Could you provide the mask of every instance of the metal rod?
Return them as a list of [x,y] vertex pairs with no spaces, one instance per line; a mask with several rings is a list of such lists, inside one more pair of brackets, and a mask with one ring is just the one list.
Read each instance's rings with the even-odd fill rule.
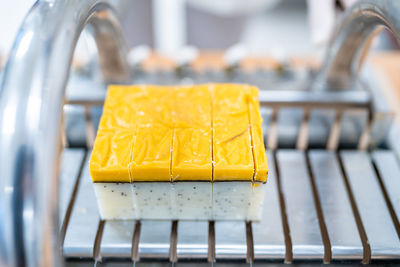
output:
[[133,237],[132,242],[132,247],[131,260],[134,262],[139,261],[139,252],[138,254],[139,243],[140,237],[141,223],[140,221],[137,221],[135,225]]
[[311,166],[309,152],[306,152],[305,156],[306,164],[312,189],[315,206],[318,217],[319,224],[322,238],[324,245],[324,257],[323,262],[326,263],[330,263],[332,259],[332,247],[328,232],[326,223],[322,209],[321,201],[320,200],[317,189],[314,173]]
[[297,139],[296,146],[298,150],[306,150],[308,147],[308,142],[309,124],[310,112],[312,112],[308,109],[304,109],[303,112],[303,117],[300,126]]
[[61,147],[64,148],[68,147],[68,141],[66,133],[65,116],[65,112],[63,108],[60,122],[60,129],[61,143]]
[[363,256],[362,263],[365,264],[369,264],[371,260],[371,249],[365,229],[365,228],[361,219],[360,213],[357,207],[356,202],[349,183],[349,179],[345,170],[342,158],[338,153],[337,156],[339,164],[343,177],[346,188],[352,208],[354,217],[355,218],[359,233],[363,246]]
[[333,151],[337,150],[339,142],[341,126],[341,124],[343,113],[342,111],[338,110],[335,115],[334,121],[332,127],[331,127],[327,143],[327,149],[331,151]]
[[284,236],[286,248],[284,262],[288,264],[292,262],[293,260],[293,250],[292,239],[290,233],[290,229],[287,216],[285,200],[282,189],[281,182],[279,166],[278,167],[277,153],[275,150],[272,155],[273,155],[273,159],[272,159],[275,170],[277,183],[276,182],[278,192],[279,194],[279,200],[280,208],[281,212],[282,224],[284,231]]
[[334,34],[321,69],[317,75],[314,84],[315,89],[346,89],[351,88],[356,84],[358,72],[362,63],[361,60],[364,56],[365,49],[368,48],[365,44],[373,37],[376,30],[383,26],[390,30],[397,39],[400,39],[400,18],[398,15],[400,12],[400,2],[391,0],[361,0],[356,3],[345,13],[344,18]]
[[368,114],[368,116],[366,124],[363,130],[359,139],[358,145],[358,150],[362,150],[364,151],[368,149],[370,142],[370,137],[372,126],[375,122],[376,118],[375,114],[371,116],[371,114]]
[[178,221],[173,221],[171,228],[170,242],[169,261],[173,263],[177,262],[177,233]]
[[[369,108],[371,104],[371,96],[369,92],[360,90],[361,91],[338,91],[322,92],[304,91],[264,90],[260,90],[259,95],[259,100],[262,107],[274,108],[278,107],[305,108],[303,107],[330,109],[362,109]],[[65,104],[72,105],[83,105],[102,106],[104,102],[104,95],[99,94],[96,96],[88,96],[84,97],[80,96],[72,96],[68,99],[66,99]]]
[[215,223],[214,221],[210,221],[209,223],[208,236],[208,262],[213,263],[216,261],[215,248]]
[[278,145],[278,109],[272,109],[272,112],[270,120],[268,129],[267,142],[267,148],[272,151],[275,151]]
[[246,262],[252,264],[254,261],[254,245],[252,229],[252,224],[249,220],[247,223],[246,221],[246,237],[247,251]]
[[86,147],[89,149],[93,148],[96,135],[95,127],[91,118],[90,110],[90,106],[86,105],[84,106],[85,124],[86,143]]

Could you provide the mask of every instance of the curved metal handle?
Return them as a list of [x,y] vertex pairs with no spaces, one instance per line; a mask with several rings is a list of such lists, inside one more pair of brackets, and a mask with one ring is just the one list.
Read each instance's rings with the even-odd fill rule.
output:
[[346,89],[354,86],[360,65],[361,56],[366,43],[376,30],[383,26],[387,28],[400,40],[400,1],[388,0],[361,0],[355,4],[345,13],[344,18],[333,36],[331,43],[329,47],[322,67],[316,77],[315,84],[315,88],[334,89]]
[[120,28],[110,4],[108,0],[72,0],[64,1],[44,0],[36,3],[30,11],[19,31],[4,72],[3,81],[0,88],[0,240],[0,266],[49,265],[60,265],[58,234],[57,190],[58,158],[60,144],[59,129],[64,94],[74,49],[81,32],[86,25],[90,25],[92,34],[98,46],[99,60],[105,80],[123,81],[128,79],[129,73],[125,48]]

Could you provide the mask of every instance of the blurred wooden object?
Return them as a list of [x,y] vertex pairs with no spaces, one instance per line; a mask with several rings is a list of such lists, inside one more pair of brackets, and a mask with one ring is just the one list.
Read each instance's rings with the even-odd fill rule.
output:
[[385,95],[385,97],[388,102],[390,107],[395,113],[395,118],[398,124],[400,121],[400,77],[399,73],[400,67],[400,52],[380,52],[378,53],[374,53],[369,56],[369,61],[374,69],[376,73],[380,83]]

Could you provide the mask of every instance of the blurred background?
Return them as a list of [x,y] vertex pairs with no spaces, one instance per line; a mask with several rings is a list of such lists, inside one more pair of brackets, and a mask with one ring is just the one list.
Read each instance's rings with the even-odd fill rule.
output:
[[[255,55],[272,55],[276,57],[289,57],[299,55],[319,57],[328,41],[335,24],[343,12],[354,0],[244,0],[135,0],[125,1],[115,0],[129,47],[145,45],[165,55],[170,55],[176,52],[183,46],[192,45],[202,50],[223,50],[235,44],[239,43],[246,47],[248,53]],[[2,0],[0,12],[0,56],[4,63],[13,41],[24,17],[34,3],[34,0],[18,0],[10,1]],[[374,49],[383,50],[398,48],[388,32],[384,32],[373,42]],[[76,56],[83,58],[87,56],[87,45],[82,37],[78,47]]]

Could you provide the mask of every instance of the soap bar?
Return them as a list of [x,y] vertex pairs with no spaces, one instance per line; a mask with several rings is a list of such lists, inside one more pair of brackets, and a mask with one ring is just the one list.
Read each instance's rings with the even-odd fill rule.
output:
[[251,143],[250,125],[248,112],[248,95],[247,90],[243,90],[243,86],[221,84],[214,86],[213,95],[213,148],[214,164],[213,181],[240,180],[246,180],[253,181],[254,165]]
[[186,180],[196,181],[201,180],[212,181],[212,153],[211,102],[211,92],[208,86],[196,86],[192,87],[182,87],[176,90],[175,101],[176,104],[174,110],[174,132],[172,162],[172,181],[178,181]]
[[162,126],[168,128],[173,128],[173,111],[175,103],[174,95],[175,95],[174,87],[166,86],[161,86],[147,85],[142,87],[145,92],[142,96],[138,102],[132,102],[129,104],[133,106],[137,105],[137,118],[136,125],[142,126],[150,128],[154,126]]
[[173,119],[175,124],[174,125],[175,128],[193,128],[209,130],[211,129],[212,100],[212,93],[210,85],[195,85],[197,86],[176,87],[174,91],[174,105],[173,109],[174,117]]
[[172,167],[172,177],[173,181],[181,181],[186,180],[197,181],[201,180],[210,181],[212,180],[211,139],[211,130],[203,130],[190,128],[188,129],[183,129],[179,131],[175,131],[174,140]]
[[146,93],[143,87],[135,86],[129,86],[111,85],[108,89],[107,94],[103,108],[103,113],[98,127],[98,131],[101,132],[104,130],[109,131],[120,129],[128,129],[134,131],[136,127],[137,121],[137,114],[139,110],[140,105],[142,105],[143,97]]
[[106,219],[198,220],[259,220],[268,170],[262,132],[262,119],[259,111],[258,88],[246,85],[220,84],[208,84],[191,86],[155,86],[149,85],[127,86],[110,86],[104,104],[103,111],[90,161],[90,172],[93,180],[101,218]]
[[170,166],[171,146],[173,130],[162,125],[154,125],[151,127],[138,127],[136,134],[135,143],[130,164],[131,182],[140,181],[149,181],[153,180],[162,181],[170,181],[171,179]]
[[102,130],[104,131],[98,131],[93,150],[96,153],[92,153],[89,164],[92,179],[105,182],[117,181],[120,182],[130,182],[129,166],[131,154],[135,139],[134,136],[134,132],[130,130],[124,130],[108,131]]
[[146,86],[142,86],[145,92],[137,103],[131,103],[131,105],[138,105],[137,110],[135,140],[135,145],[132,151],[132,155],[130,165],[131,182],[155,180],[160,181],[171,181],[171,175],[170,167],[171,163],[171,149],[173,133],[173,126],[172,122],[174,98],[174,87]]
[[249,100],[248,98],[249,110],[250,124],[252,139],[252,143],[254,163],[254,181],[261,182],[266,182],[268,174],[268,166],[263,137],[262,126],[262,117],[260,114],[260,110],[258,98],[258,90],[256,87],[248,86],[249,94]]

